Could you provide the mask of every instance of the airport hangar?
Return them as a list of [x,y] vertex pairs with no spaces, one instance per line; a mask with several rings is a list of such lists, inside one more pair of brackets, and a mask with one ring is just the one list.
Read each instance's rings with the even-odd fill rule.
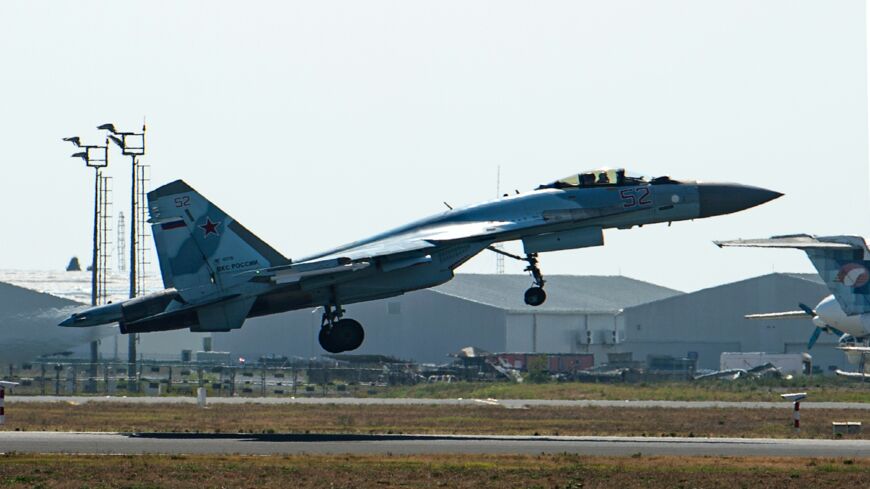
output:
[[[524,275],[458,274],[452,281],[438,287],[383,300],[345,306],[348,315],[369,326],[364,344],[353,353],[387,355],[416,362],[443,363],[460,349],[471,345],[491,352],[593,353],[596,366],[607,362],[611,353],[632,353],[632,360],[645,362],[648,355],[668,355],[678,358],[697,355],[699,369],[719,369],[719,354],[728,351],[787,353],[803,352],[814,327],[807,319],[748,321],[744,314],[796,310],[799,302],[815,304],[829,292],[814,274],[775,273],[688,293],[621,276],[547,276],[548,301],[535,309],[522,303],[522,294],[531,281]],[[317,341],[321,311],[303,310],[248,320],[242,329],[213,335],[214,349],[253,361],[263,356],[314,357],[323,354]],[[843,354],[835,349],[837,337],[823,334],[812,351],[814,365],[828,372],[833,368],[849,369]]]
[[90,341],[110,335],[114,328],[107,326],[86,329],[70,328],[61,328],[57,326],[58,320],[68,316],[71,312],[80,306],[78,302],[6,283],[0,281],[0,365],[20,364],[31,361],[40,356],[67,351],[81,345],[87,345]]

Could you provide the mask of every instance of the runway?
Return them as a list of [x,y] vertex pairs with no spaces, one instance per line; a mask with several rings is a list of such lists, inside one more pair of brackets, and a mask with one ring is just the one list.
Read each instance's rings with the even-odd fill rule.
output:
[[[208,404],[298,404],[383,405],[485,405],[500,406],[510,409],[520,409],[540,406],[551,407],[585,407],[703,409],[717,408],[730,409],[792,409],[791,402],[742,401],[738,402],[720,401],[673,401],[651,400],[552,400],[530,399],[477,399],[469,398],[447,399],[397,398],[313,397],[208,397]],[[12,404],[19,402],[61,402],[77,404],[111,402],[145,404],[176,403],[196,404],[196,397],[172,396],[159,397],[89,396],[23,396],[7,395],[6,402]],[[801,402],[801,409],[839,409],[870,410],[870,403],[854,402],[810,402]]]
[[564,453],[611,456],[650,455],[699,456],[784,456],[807,457],[870,457],[870,441],[861,440],[750,439],[728,438],[591,437],[452,436],[428,435],[352,435],[238,434],[137,433],[133,434],[111,433],[6,432],[0,432],[0,452],[91,454],[245,454],[250,455],[295,454],[519,454]]

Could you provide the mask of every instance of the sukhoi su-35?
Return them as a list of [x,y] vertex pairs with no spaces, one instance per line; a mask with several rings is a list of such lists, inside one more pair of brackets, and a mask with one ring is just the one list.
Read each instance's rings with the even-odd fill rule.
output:
[[[604,245],[603,229],[610,228],[626,229],[647,224],[697,219],[736,212],[773,200],[783,194],[766,189],[738,184],[675,180],[668,177],[647,178],[631,176],[621,169],[602,169],[572,175],[528,191],[477,204],[451,209],[381,234],[308,257],[291,260],[267,244],[180,179],[162,186],[148,193],[150,219],[165,290],[122,302],[90,308],[72,315],[60,326],[81,327],[117,322],[123,334],[188,328],[196,332],[219,332],[240,328],[247,318],[304,308],[323,307],[319,342],[325,350],[335,353],[357,349],[365,339],[362,324],[344,316],[343,305],[391,297],[441,284],[453,278],[456,268],[487,248],[525,262],[532,282],[523,299],[531,307],[545,303],[545,280],[538,263],[539,253]],[[524,255],[509,254],[492,245],[513,240],[522,241]]]

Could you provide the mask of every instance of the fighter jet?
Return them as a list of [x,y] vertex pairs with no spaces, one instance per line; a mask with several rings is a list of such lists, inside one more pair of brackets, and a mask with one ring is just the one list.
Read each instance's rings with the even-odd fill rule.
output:
[[[297,260],[286,258],[180,179],[148,193],[149,214],[165,290],[152,294],[79,312],[62,322],[61,326],[89,326],[117,322],[123,334],[190,328],[194,332],[219,332],[240,328],[247,318],[304,308],[323,307],[319,342],[326,351],[335,353],[357,349],[365,339],[362,324],[344,316],[344,305],[396,296],[411,291],[436,286],[452,279],[456,268],[487,248],[524,262],[533,282],[523,297],[526,304],[537,307],[546,301],[545,280],[538,263],[539,253],[604,245],[603,230],[709,217],[735,212],[765,203],[783,194],[766,189],[736,184],[680,181],[667,177],[649,178],[630,176],[622,169],[605,169],[575,174],[525,192],[478,204],[454,208],[370,238]],[[524,256],[501,252],[494,243],[522,240]]]
[[845,351],[851,364],[863,363],[864,352],[870,351],[867,344],[870,339],[870,267],[870,250],[861,236],[816,236],[805,234],[797,234],[760,239],[720,241],[714,243],[721,247],[791,248],[804,250],[831,293],[812,308],[804,304],[799,304],[800,310],[784,312],[746,315],[747,319],[779,319],[808,318],[816,326],[807,345],[808,350],[812,348],[823,331],[839,337],[839,349]]

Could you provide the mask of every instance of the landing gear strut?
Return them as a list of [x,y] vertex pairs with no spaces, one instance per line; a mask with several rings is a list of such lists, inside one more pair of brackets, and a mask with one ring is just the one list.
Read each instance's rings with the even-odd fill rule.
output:
[[319,342],[322,348],[328,352],[333,353],[339,353],[356,349],[363,343],[365,335],[362,325],[358,321],[347,318],[342,318],[344,311],[340,306],[325,305],[322,318],[321,327],[318,337]]
[[534,285],[525,291],[524,300],[526,304],[535,307],[542,305],[546,300],[546,294],[543,288],[546,282],[538,265],[537,253],[527,253],[525,257],[506,252],[493,246],[487,246],[489,250],[516,260],[528,262],[528,264],[524,271],[529,272],[533,279]]
[[527,305],[536,307],[542,305],[546,300],[546,294],[543,288],[545,281],[541,272],[538,266],[537,254],[535,253],[527,254],[525,259],[528,263],[528,266],[523,270],[531,273],[535,285],[526,290],[524,296],[524,300]]

